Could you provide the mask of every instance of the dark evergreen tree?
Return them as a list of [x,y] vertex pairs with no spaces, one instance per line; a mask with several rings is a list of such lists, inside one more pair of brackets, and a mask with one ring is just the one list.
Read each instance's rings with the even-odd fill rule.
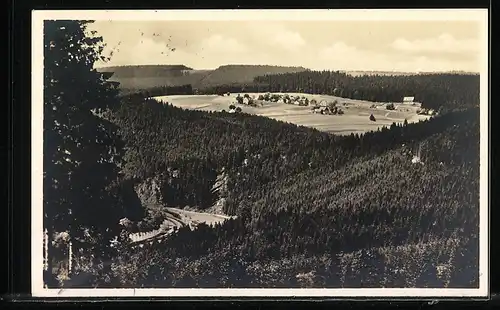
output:
[[[68,231],[74,246],[91,248],[90,253],[100,260],[110,260],[109,240],[119,233],[119,220],[125,216],[140,216],[142,212],[140,205],[129,203],[125,205],[118,194],[124,190],[131,192],[128,186],[119,186],[121,159],[123,152],[123,143],[117,133],[117,127],[105,118],[107,112],[119,104],[117,85],[107,82],[108,74],[97,72],[93,67],[96,60],[104,60],[102,55],[103,46],[101,38],[87,31],[88,21],[74,21],[58,20],[44,22],[44,227],[48,230],[50,239],[57,232]],[[79,244],[86,236],[86,230],[94,240],[93,244]],[[49,259],[53,250],[49,241]]]

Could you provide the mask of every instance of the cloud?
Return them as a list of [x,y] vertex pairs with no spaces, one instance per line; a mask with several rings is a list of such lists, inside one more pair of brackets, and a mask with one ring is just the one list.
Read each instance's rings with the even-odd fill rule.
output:
[[[387,68],[389,58],[384,54],[369,50],[363,50],[351,45],[349,45],[342,41],[338,41],[326,47],[320,49],[310,56],[311,60],[311,65],[320,69],[321,66],[326,69],[341,70],[381,70],[381,68]],[[389,68],[393,66],[390,63]]]
[[409,40],[402,38],[396,39],[391,45],[391,47],[397,50],[412,53],[420,53],[424,52],[437,53],[473,53],[478,51],[479,47],[479,42],[474,39],[457,39],[448,33],[444,33],[437,37],[417,40]]
[[277,33],[275,33],[271,36],[270,41],[273,45],[279,45],[285,48],[290,49],[294,49],[299,48],[306,45],[306,42],[299,33],[294,32],[285,30],[285,31]]
[[279,22],[273,21],[271,22],[258,22],[246,23],[242,36],[251,41],[253,45],[266,48],[277,48],[282,50],[293,51],[299,48],[301,48],[307,45],[306,41],[300,33],[289,29]]
[[167,64],[183,64],[193,56],[178,48],[173,51],[166,43],[156,41],[150,38],[143,38],[135,42],[123,41],[119,44],[108,44],[108,45],[103,52],[104,55],[110,55],[110,61],[105,63],[101,62],[96,63],[96,67],[107,66],[132,65],[144,65]]
[[433,56],[411,55],[363,49],[358,48],[341,41],[323,48],[316,52],[308,55],[310,67],[318,69],[345,70],[368,70],[391,71],[405,71],[409,72],[420,71],[440,71],[459,70],[476,71],[478,64],[476,59],[465,61],[454,61],[448,58]]
[[220,66],[219,62],[231,61],[238,62],[238,59],[247,58],[247,62],[250,63],[251,58],[247,57],[249,50],[245,45],[232,38],[220,35],[212,35],[198,43],[195,48],[191,47],[190,51],[185,50],[183,46],[175,45],[157,38],[149,37],[124,38],[123,41],[117,41],[117,39],[107,40],[107,46],[104,51],[104,55],[110,55],[112,52],[111,60],[106,63],[99,62],[95,66],[138,65],[169,64],[183,64],[197,68],[210,68]]
[[233,38],[223,36],[219,34],[217,34],[209,37],[201,42],[201,49],[205,50],[209,52],[232,53],[243,53],[247,51],[247,47],[242,44],[237,40]]
[[323,58],[334,58],[351,56],[354,54],[359,53],[359,51],[356,47],[347,45],[346,43],[342,42],[337,42],[326,48],[321,49],[319,54]]
[[[105,55],[115,50],[111,61],[105,64],[99,63],[98,66],[153,64],[181,64],[198,69],[209,69],[228,64],[266,64],[288,66],[301,66],[319,70],[346,70],[417,71],[457,70],[478,71],[479,58],[470,51],[476,51],[478,44],[476,40],[459,40],[449,34],[445,34],[424,40],[411,40],[400,38],[393,41],[390,39],[376,48],[371,45],[361,46],[356,42],[350,42],[348,38],[324,40],[316,40],[305,34],[286,27],[283,23],[275,22],[270,23],[250,22],[231,27],[228,24],[208,27],[194,26],[188,23],[180,24],[139,25],[131,22],[115,23],[97,23],[97,30],[107,44]],[[456,53],[460,50],[463,54],[450,54],[450,51]]]

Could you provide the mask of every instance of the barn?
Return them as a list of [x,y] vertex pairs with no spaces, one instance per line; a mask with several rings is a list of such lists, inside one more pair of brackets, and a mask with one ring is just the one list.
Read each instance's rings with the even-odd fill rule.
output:
[[412,97],[408,96],[409,97],[403,97],[403,104],[412,104],[414,103],[414,99],[416,98]]

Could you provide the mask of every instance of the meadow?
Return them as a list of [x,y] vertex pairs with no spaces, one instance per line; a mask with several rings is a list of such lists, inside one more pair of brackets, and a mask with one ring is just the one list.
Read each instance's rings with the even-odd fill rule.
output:
[[[402,124],[406,118],[408,124],[430,118],[429,116],[416,114],[421,105],[394,103],[396,110],[386,110],[386,103],[357,100],[326,95],[315,95],[300,93],[286,93],[291,96],[298,96],[316,100],[318,103],[338,101],[344,111],[344,115],[325,115],[312,113],[311,107],[294,105],[275,102],[264,102],[262,106],[237,105],[236,97],[244,94],[232,93],[228,96],[208,95],[178,95],[153,97],[157,100],[185,109],[216,112],[229,111],[229,105],[235,105],[240,107],[243,113],[266,117],[284,122],[317,129],[321,131],[342,135],[354,133],[359,134],[370,131],[375,131],[384,126],[388,127],[394,123]],[[249,96],[257,98],[266,93],[248,93]],[[372,122],[369,118],[372,113],[377,120]]]

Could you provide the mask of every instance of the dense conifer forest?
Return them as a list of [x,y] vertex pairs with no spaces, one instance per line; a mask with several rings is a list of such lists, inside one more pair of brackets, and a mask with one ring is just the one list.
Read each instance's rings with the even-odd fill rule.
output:
[[[454,75],[380,76],[354,77],[339,73],[309,71],[257,77],[259,91],[295,91],[330,94],[349,98],[379,101],[399,101],[404,96],[413,96],[426,107],[441,110],[439,115],[424,122],[396,125],[360,135],[338,136],[312,129],[243,113],[208,112],[185,110],[150,98],[157,95],[195,92],[190,85],[158,88],[121,96],[115,84],[91,67],[99,56],[101,39],[85,37],[86,22],[52,21],[46,23],[45,51],[44,148],[44,226],[55,239],[70,238],[75,246],[72,272],[64,277],[54,274],[57,263],[69,254],[55,243],[49,247],[49,266],[44,278],[48,286],[85,287],[310,287],[478,287],[479,188],[479,77]],[[209,212],[223,198],[222,212],[235,217],[213,227],[202,224],[193,229],[182,227],[166,238],[134,246],[127,239],[128,234],[145,228],[152,229],[161,222],[160,212],[171,206]],[[143,204],[144,193],[136,190],[152,180],[158,186],[157,200],[154,205]],[[238,85],[224,85],[203,91],[219,93],[234,90]],[[223,192],[213,191],[213,185],[222,174],[227,184]],[[127,227],[117,224],[124,217],[135,223]],[[83,43],[94,48],[75,48]]]
[[190,95],[194,94],[193,87],[189,84],[184,85],[174,86],[163,86],[153,87],[141,89],[134,89],[120,88],[120,96],[124,97],[134,95],[140,95],[147,98],[150,97],[162,96],[175,95]]
[[[188,286],[192,285],[221,286],[306,286],[294,277],[301,273],[312,273],[309,285],[334,287],[364,285],[372,287],[407,285],[439,286],[445,282],[452,286],[477,285],[477,253],[479,186],[479,145],[478,108],[450,113],[426,122],[397,126],[360,136],[339,137],[255,116],[187,111],[149,100],[143,103],[131,102],[124,104],[116,116],[124,138],[129,144],[126,171],[131,177],[141,179],[162,175],[163,191],[169,192],[164,201],[165,205],[194,205],[202,209],[211,206],[216,198],[209,192],[219,170],[226,169],[230,178],[228,200],[224,212],[239,217],[211,230],[204,226],[195,231],[181,230],[171,240],[127,253],[134,262],[141,261],[146,256],[163,262],[161,267],[152,262],[150,271],[145,271],[144,278],[136,277],[129,285],[139,282],[146,286]],[[376,269],[370,280],[361,269],[341,276],[345,264],[364,264]],[[441,277],[422,267],[427,263],[440,264],[450,269]],[[411,277],[391,274],[397,269],[412,268],[422,273]],[[410,161],[417,145],[421,145],[423,164],[414,164]],[[181,177],[172,185],[166,168],[177,168]],[[172,270],[181,263],[181,269],[204,268],[202,273],[190,271],[181,276]],[[229,279],[210,284],[211,274],[218,274]],[[468,266],[466,272],[456,270],[452,266]],[[411,261],[402,261],[399,255],[411,256]],[[150,276],[167,278],[151,282]],[[376,266],[369,265],[374,261],[378,261]]]

